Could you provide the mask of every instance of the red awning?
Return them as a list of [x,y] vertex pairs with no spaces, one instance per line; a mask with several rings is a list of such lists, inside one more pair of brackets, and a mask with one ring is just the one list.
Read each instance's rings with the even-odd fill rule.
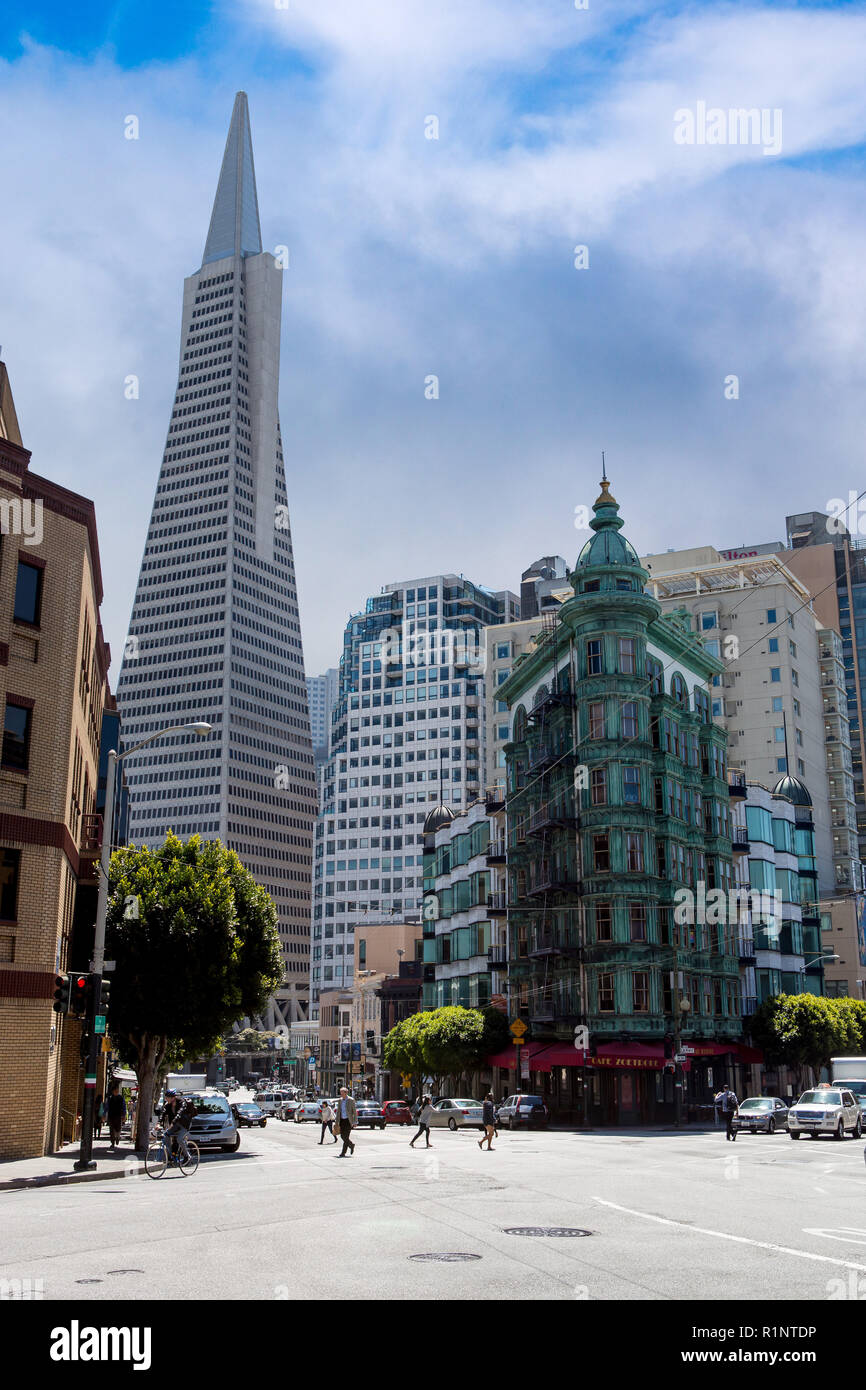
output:
[[581,1067],[585,1065],[586,1057],[585,1052],[565,1043],[557,1043],[546,1046],[531,1062],[531,1069],[548,1072],[554,1067]]
[[662,1044],[653,1044],[630,1043],[626,1044],[604,1043],[596,1047],[594,1056],[588,1058],[588,1063],[595,1066],[652,1069],[662,1069],[665,1064],[664,1052]]
[[494,1055],[488,1056],[486,1060],[488,1065],[509,1069],[517,1066],[517,1057],[518,1051],[523,1057],[528,1056],[532,1067],[532,1059],[534,1055],[544,1050],[546,1045],[541,1043],[528,1043],[519,1048],[511,1046]]

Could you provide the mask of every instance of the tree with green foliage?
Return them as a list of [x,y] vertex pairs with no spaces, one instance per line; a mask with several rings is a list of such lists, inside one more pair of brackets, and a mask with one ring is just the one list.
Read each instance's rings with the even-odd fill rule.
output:
[[411,1075],[417,1092],[429,1080],[437,1091],[447,1079],[458,1090],[465,1089],[469,1091],[487,1056],[499,1051],[511,1041],[507,1018],[500,1011],[490,1008],[483,1010],[465,1008],[461,1006],[445,1006],[440,1008],[417,1013],[398,1023],[383,1040],[383,1058],[385,1066]]
[[750,1033],[755,1044],[764,1050],[768,1062],[789,1066],[794,1070],[801,1088],[804,1084],[803,1070],[808,1066],[814,1074],[829,1066],[832,1055],[861,1054],[866,1036],[866,1006],[850,998],[833,999],[806,993],[795,995],[781,994],[768,999],[761,1004],[751,1020]]
[[[146,847],[118,849],[111,859],[105,954],[115,960],[109,1017],[112,1042],[118,1051],[129,1058],[140,1084],[135,1147],[146,1148],[156,1088],[169,1067],[186,1058],[212,1054],[219,1048],[223,1035],[238,1020],[261,1013],[284,976],[275,905],[264,888],[257,884],[236,855],[217,840],[203,842],[196,836],[184,843],[171,833],[155,852]],[[138,918],[125,916],[126,899],[138,898]]]

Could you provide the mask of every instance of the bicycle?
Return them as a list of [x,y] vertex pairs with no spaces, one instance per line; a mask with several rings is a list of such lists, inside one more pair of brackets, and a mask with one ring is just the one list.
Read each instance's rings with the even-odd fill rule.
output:
[[161,1177],[169,1167],[176,1167],[184,1178],[195,1173],[199,1165],[200,1151],[196,1143],[187,1136],[185,1142],[187,1153],[183,1153],[179,1146],[174,1153],[169,1152],[163,1129],[157,1127],[151,1134],[151,1141],[146,1153],[144,1163],[146,1172],[153,1180]]

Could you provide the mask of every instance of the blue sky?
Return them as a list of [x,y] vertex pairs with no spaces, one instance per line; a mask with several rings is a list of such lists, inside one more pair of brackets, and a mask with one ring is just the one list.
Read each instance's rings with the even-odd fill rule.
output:
[[[518,587],[520,571],[541,553],[577,554],[574,508],[595,498],[602,447],[631,539],[643,552],[704,543],[726,546],[783,537],[785,516],[863,488],[866,365],[865,10],[862,4],[653,4],[646,0],[592,0],[586,12],[563,0],[290,0],[282,11],[270,0],[68,6],[6,0],[0,25],[0,182],[5,200],[0,282],[0,335],[33,468],[96,499],[106,590],[104,625],[120,657],[175,386],[183,277],[199,266],[235,90],[249,92],[264,245],[291,248],[284,286],[281,413],[308,671],[336,662],[344,619],[385,582],[451,568],[493,588]],[[775,155],[751,145],[683,146],[673,140],[674,112],[706,105],[781,110],[783,139]],[[140,140],[123,139],[126,115],[139,117]],[[139,375],[140,399],[124,399],[123,379]],[[440,399],[425,400],[424,378],[439,375]],[[589,268],[574,269],[575,245],[589,246]],[[427,116],[438,116],[439,140],[424,139]],[[724,398],[728,375],[739,376],[739,399]]]

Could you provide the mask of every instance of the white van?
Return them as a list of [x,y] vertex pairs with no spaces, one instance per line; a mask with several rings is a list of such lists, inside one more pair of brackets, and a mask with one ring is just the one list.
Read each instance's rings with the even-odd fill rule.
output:
[[257,1093],[254,1098],[254,1102],[261,1109],[264,1114],[273,1116],[277,1114],[285,1102],[292,1098],[287,1090],[265,1090]]

